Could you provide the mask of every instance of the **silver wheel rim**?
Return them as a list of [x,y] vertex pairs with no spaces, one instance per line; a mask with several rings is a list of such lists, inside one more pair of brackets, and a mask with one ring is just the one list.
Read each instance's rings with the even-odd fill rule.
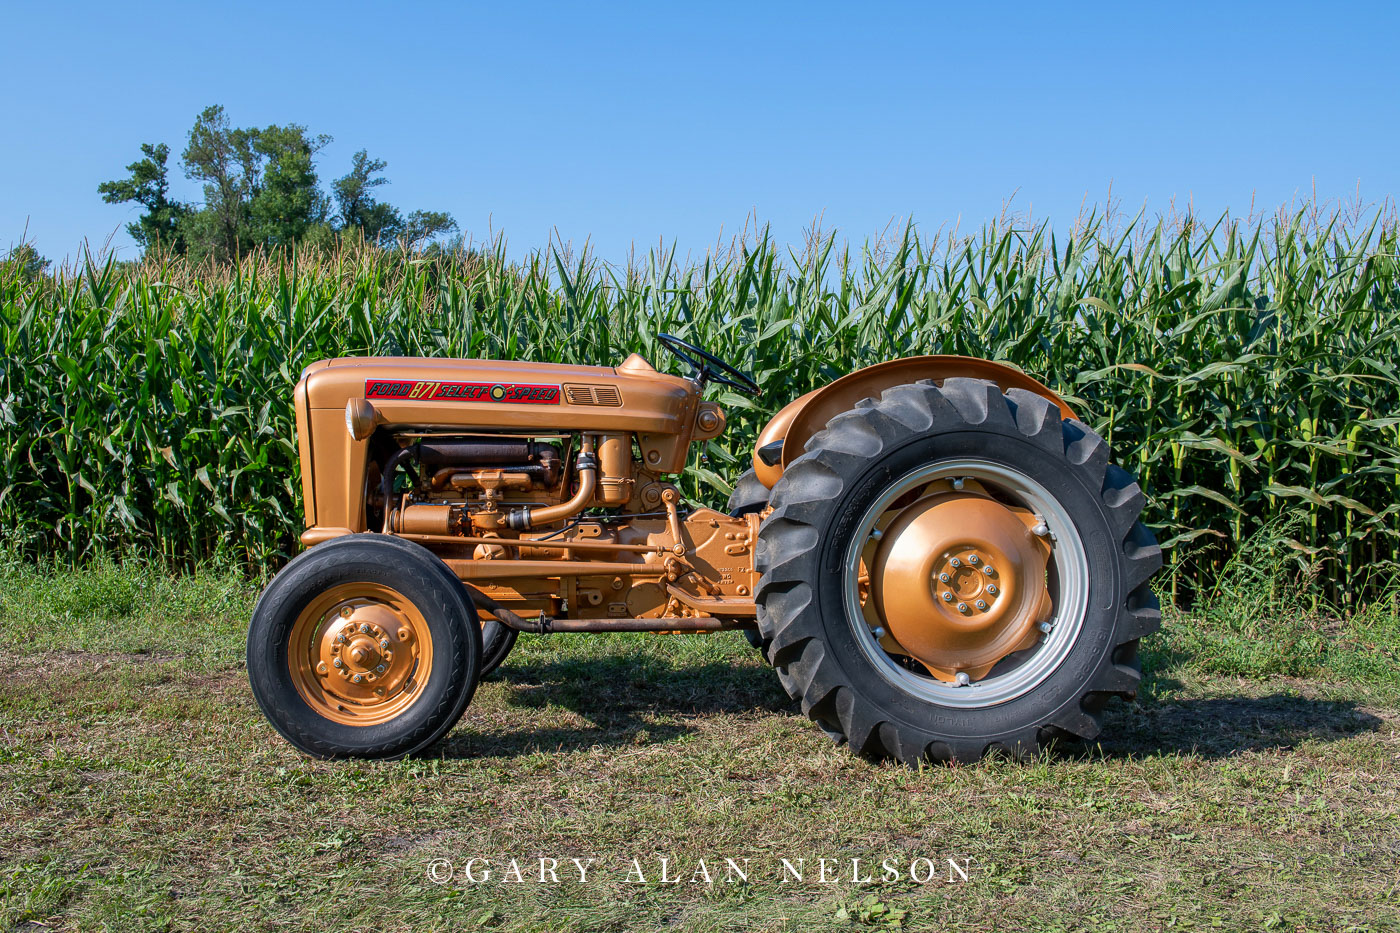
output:
[[[1066,510],[1044,486],[1019,471],[997,462],[972,458],[943,461],[915,469],[890,485],[864,513],[847,547],[843,588],[845,613],[859,647],[881,676],[901,691],[928,702],[952,708],[982,708],[1007,702],[1033,691],[1056,671],[1068,655],[1083,628],[1088,606],[1088,562],[1080,535]],[[973,479],[1035,513],[1047,525],[1054,542],[1047,583],[1055,606],[1051,628],[1009,668],[965,685],[947,683],[903,667],[879,645],[862,610],[857,583],[864,545],[889,505],[905,493],[937,481],[959,477]]]

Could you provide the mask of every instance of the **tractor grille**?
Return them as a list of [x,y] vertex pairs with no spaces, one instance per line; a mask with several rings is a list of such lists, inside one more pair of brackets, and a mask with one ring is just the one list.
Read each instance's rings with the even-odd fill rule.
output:
[[622,402],[619,390],[615,386],[605,385],[564,385],[564,392],[566,400],[573,405],[603,406],[616,407],[621,406]]

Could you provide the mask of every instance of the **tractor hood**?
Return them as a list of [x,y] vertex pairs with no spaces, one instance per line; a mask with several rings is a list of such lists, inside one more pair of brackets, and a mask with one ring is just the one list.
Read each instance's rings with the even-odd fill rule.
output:
[[[717,407],[700,401],[692,381],[658,372],[635,353],[616,367],[482,360],[399,357],[345,358],[320,361],[307,367],[295,391],[297,434],[308,532],[302,538],[309,544],[365,527],[365,487],[372,439],[380,428],[392,434],[451,433],[565,434],[583,431],[606,435],[635,435],[649,467],[659,473],[676,473],[684,468],[687,446],[692,437],[710,438],[723,430],[724,420]],[[697,412],[715,414],[697,427]]]
[[635,354],[616,367],[545,363],[404,357],[342,358],[316,362],[303,371],[302,389],[309,411],[343,410],[355,399],[367,402],[375,424],[490,429],[552,429],[678,433],[693,403],[696,390],[689,380],[656,372],[645,360]]

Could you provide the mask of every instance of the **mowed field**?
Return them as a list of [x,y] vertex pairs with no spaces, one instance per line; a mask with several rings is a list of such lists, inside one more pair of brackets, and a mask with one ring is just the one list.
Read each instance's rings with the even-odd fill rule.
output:
[[[864,761],[831,744],[782,693],[775,677],[740,636],[526,636],[501,671],[484,683],[460,724],[427,758],[391,763],[307,761],[262,720],[246,684],[241,652],[256,585],[218,572],[177,577],[134,566],[46,572],[18,562],[0,566],[0,926],[7,930],[495,930],[1132,929],[1398,929],[1397,861],[1400,857],[1400,638],[1393,610],[1330,621],[1326,616],[1261,619],[1255,611],[1168,615],[1164,633],[1151,640],[1141,703],[1111,708],[1101,742],[1022,763],[1000,761],[916,770]],[[474,884],[466,874],[469,859],[490,859],[491,879]],[[540,858],[559,859],[558,881],[540,882]],[[589,866],[584,884],[570,858]],[[748,869],[745,882],[723,859]],[[886,881],[885,858],[901,877]]]

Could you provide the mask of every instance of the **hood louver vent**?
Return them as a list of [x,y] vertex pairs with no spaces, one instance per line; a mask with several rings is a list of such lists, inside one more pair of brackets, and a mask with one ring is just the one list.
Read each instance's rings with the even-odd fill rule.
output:
[[617,387],[609,385],[564,385],[565,398],[569,404],[576,405],[618,407],[622,404],[620,393]]

